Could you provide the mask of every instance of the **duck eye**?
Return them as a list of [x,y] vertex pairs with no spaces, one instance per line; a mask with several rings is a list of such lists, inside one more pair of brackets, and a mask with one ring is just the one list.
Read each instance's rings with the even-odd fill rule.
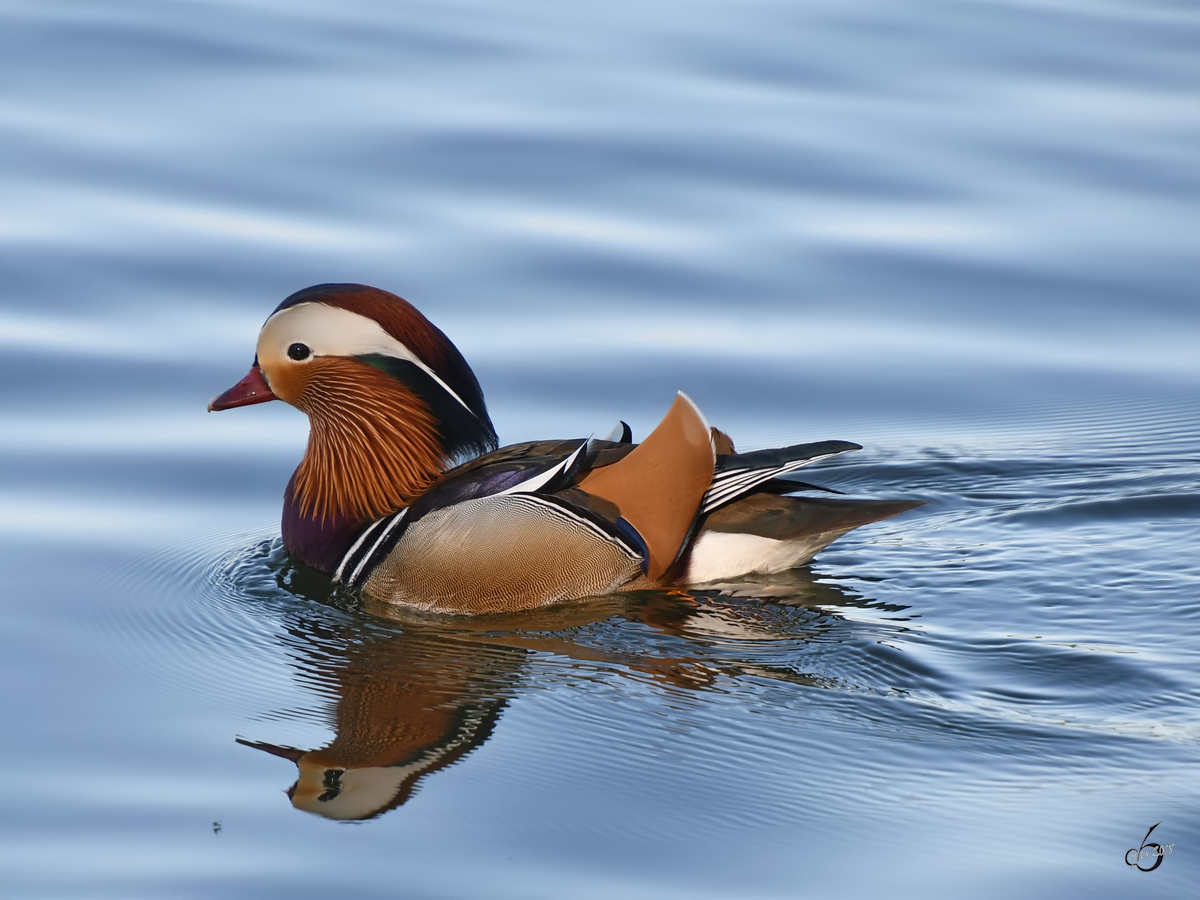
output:
[[287,353],[290,358],[296,361],[301,361],[308,358],[311,354],[310,348],[306,345],[302,343],[293,343],[288,349]]

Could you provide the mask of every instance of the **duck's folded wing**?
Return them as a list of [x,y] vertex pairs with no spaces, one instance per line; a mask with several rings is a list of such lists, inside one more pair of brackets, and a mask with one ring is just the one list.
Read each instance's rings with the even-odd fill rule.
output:
[[[505,447],[451,470],[409,506],[368,526],[349,549],[334,574],[334,580],[361,587],[408,536],[442,534],[448,546],[472,533],[470,540],[485,549],[491,542],[482,537],[481,523],[490,522],[497,510],[507,510],[512,517],[508,524],[513,527],[526,520],[542,524],[551,519],[559,523],[563,536],[577,531],[587,542],[598,536],[617,550],[620,558],[634,557],[636,569],[644,568],[646,549],[637,532],[621,519],[616,507],[610,509],[572,488],[575,479],[599,456],[610,455],[618,448],[606,441],[571,440],[533,442]],[[502,526],[496,535],[506,533]]]
[[414,517],[457,502],[500,493],[553,493],[572,484],[593,467],[603,467],[621,459],[635,449],[636,445],[599,440],[574,439],[527,442],[506,446],[449,470],[413,504]]
[[431,611],[455,614],[481,614],[527,610],[566,600],[609,593],[637,579],[643,572],[645,557],[640,545],[600,518],[556,495],[517,492],[480,497],[435,510],[410,525],[363,578],[361,588],[375,598]]
[[823,459],[849,451],[861,449],[861,445],[845,441],[830,440],[737,454],[718,455],[711,487],[707,491],[701,506],[701,514],[709,513],[755,491],[759,486]]
[[487,496],[515,493],[552,493],[570,485],[595,455],[596,442],[583,439],[523,443],[502,448],[449,471],[410,505],[410,521],[414,521],[435,510],[469,500]]

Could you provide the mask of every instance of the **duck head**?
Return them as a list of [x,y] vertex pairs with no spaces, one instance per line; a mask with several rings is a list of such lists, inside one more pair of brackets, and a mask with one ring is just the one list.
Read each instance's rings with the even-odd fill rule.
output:
[[[447,468],[498,446],[478,382],[461,354],[445,335],[404,299],[379,289],[357,284],[323,284],[301,290],[282,301],[261,329],[254,363],[245,378],[210,402],[209,410],[221,410],[279,399],[303,411],[310,419],[310,436],[305,455],[287,488],[284,517],[285,544],[296,553],[288,534],[300,525],[350,530],[402,508],[423,491]],[[311,553],[298,553],[304,561],[314,565]]]

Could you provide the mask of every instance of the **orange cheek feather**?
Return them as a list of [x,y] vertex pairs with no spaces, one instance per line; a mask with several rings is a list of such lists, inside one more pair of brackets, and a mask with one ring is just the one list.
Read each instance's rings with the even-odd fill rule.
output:
[[297,498],[304,512],[319,517],[349,515],[365,520],[379,518],[405,506],[438,478],[445,464],[444,445],[434,417],[427,406],[398,380],[371,366],[353,359],[329,357],[290,367],[299,372],[284,371],[280,386],[275,388],[275,375],[268,376],[276,394],[309,415],[311,429],[307,451],[296,473]]
[[299,364],[286,360],[260,358],[259,365],[272,392],[278,398],[294,406],[298,405],[297,401],[301,398],[310,381],[311,369],[317,361],[305,364]]

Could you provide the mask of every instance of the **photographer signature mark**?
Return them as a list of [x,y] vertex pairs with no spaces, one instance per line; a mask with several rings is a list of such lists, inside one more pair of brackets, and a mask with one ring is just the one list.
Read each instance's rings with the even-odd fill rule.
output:
[[[1138,848],[1132,848],[1127,851],[1124,858],[1127,866],[1132,866],[1143,872],[1151,872],[1160,866],[1165,856],[1173,853],[1174,843],[1165,845],[1149,841],[1150,835],[1161,823],[1161,821],[1150,827],[1141,844]],[[1143,867],[1142,862],[1153,860],[1153,864],[1147,867]]]

